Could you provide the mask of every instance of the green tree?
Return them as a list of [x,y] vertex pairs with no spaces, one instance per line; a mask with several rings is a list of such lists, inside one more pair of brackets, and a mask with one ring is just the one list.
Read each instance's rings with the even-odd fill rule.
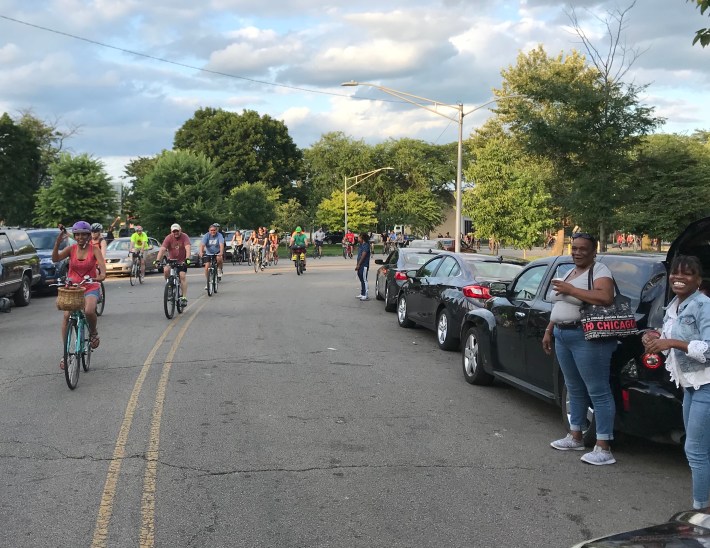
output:
[[220,186],[221,176],[214,163],[203,154],[180,150],[178,151],[165,151],[159,155],[152,170],[146,174],[142,183],[140,196],[136,204],[136,215],[150,234],[167,234],[172,223],[178,222],[187,234],[202,234],[214,220],[223,202]]
[[[693,45],[699,42],[703,48],[710,44],[710,28],[702,28],[697,31],[693,40]],[[710,0],[686,0],[695,3],[700,11],[701,15],[704,15],[706,11],[710,8]]]
[[279,189],[272,189],[262,182],[244,184],[232,189],[227,199],[227,209],[229,217],[237,226],[249,229],[261,226],[271,226],[276,216],[276,207],[279,201],[280,195]]
[[464,193],[463,202],[464,213],[471,216],[478,237],[493,237],[499,241],[518,248],[527,249],[539,244],[544,231],[554,226],[552,200],[548,188],[552,173],[550,162],[526,153],[516,141],[499,126],[491,122],[478,133],[472,142],[476,145],[475,154],[476,159],[466,171],[467,179],[475,181],[475,186]]
[[124,176],[122,177],[127,184],[124,188],[126,189],[122,197],[121,205],[121,209],[128,217],[137,218],[137,205],[141,198],[141,190],[146,177],[154,168],[160,156],[160,155],[149,157],[138,157],[131,160],[124,168]]
[[[374,229],[377,223],[377,219],[375,213],[376,208],[375,203],[364,198],[355,192],[350,191],[347,193],[348,209],[348,228],[354,232],[367,231]],[[316,219],[319,225],[325,226],[332,230],[336,230],[344,226],[344,192],[337,190],[332,192],[331,197],[322,201],[318,208],[316,215]]]
[[660,134],[646,137],[637,150],[637,160],[633,178],[640,183],[636,185],[633,194],[633,200],[622,209],[620,217],[623,221],[619,228],[632,232],[648,234],[653,237],[671,240],[677,235],[678,229],[700,218],[710,215],[710,150],[697,140],[691,137],[679,135]]
[[310,227],[309,216],[305,208],[294,198],[289,198],[286,202],[280,203],[276,205],[276,214],[274,222],[274,226],[281,234],[286,233],[291,233],[297,226],[301,226],[307,231],[306,227]]
[[47,187],[42,187],[37,194],[37,200],[34,212],[36,223],[47,226],[53,226],[59,223],[70,225],[79,220],[106,224],[116,211],[116,196],[102,162],[85,154],[74,156],[63,152],[57,162],[50,167],[49,175],[52,183]]
[[0,224],[19,225],[29,225],[32,220],[32,213],[35,202],[35,194],[39,187],[40,158],[39,145],[31,132],[15,123],[5,112],[0,118]]
[[223,175],[222,189],[226,195],[232,188],[247,183],[264,182],[268,187],[281,189],[283,196],[290,197],[297,192],[294,183],[299,177],[302,159],[302,153],[294,143],[285,124],[266,115],[261,116],[255,111],[245,110],[240,114],[212,108],[204,108],[196,111],[193,117],[184,123],[175,134],[174,145],[175,149],[187,149],[201,153],[212,159]]
[[445,216],[442,201],[426,190],[409,189],[393,196],[389,203],[389,207],[386,217],[389,221],[386,225],[402,224],[410,227],[413,234],[427,234],[443,222]]

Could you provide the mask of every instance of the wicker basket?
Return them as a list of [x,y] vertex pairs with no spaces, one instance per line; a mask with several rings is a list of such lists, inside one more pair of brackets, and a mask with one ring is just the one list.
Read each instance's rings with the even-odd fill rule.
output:
[[84,295],[84,289],[80,287],[77,288],[73,287],[58,287],[58,295],[56,303],[59,310],[68,311],[83,310],[85,302]]

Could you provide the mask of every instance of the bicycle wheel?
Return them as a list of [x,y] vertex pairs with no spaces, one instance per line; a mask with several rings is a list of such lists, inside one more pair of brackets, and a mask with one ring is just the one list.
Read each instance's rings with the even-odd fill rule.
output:
[[131,264],[131,269],[129,274],[130,284],[132,286],[134,286],[136,282],[137,278],[137,274],[136,265],[135,261]]
[[253,258],[252,253],[250,250],[246,255],[247,259],[247,262],[248,266],[251,266],[253,262]]
[[212,295],[214,291],[214,273],[211,267],[208,271],[207,284],[207,288],[208,296],[212,296]]
[[141,264],[140,261],[137,265],[137,274],[140,285],[144,283],[144,278],[143,267],[142,269]]
[[277,265],[278,263],[279,258],[278,253],[274,253],[274,265]]
[[238,255],[236,248],[233,248],[231,260],[233,266],[237,265]]
[[88,325],[82,321],[81,327],[79,331],[80,337],[81,342],[82,340],[83,350],[81,356],[82,367],[85,372],[88,372],[90,368],[92,349],[90,342],[90,334]]
[[253,264],[253,265],[255,273],[259,271],[259,256],[258,254],[254,257]]
[[302,274],[302,266],[301,259],[299,258],[297,258],[295,262],[295,265],[297,273],[299,276]]
[[105,288],[103,282],[100,282],[100,293],[99,298],[97,302],[96,311],[97,316],[101,316],[103,313],[105,305],[105,301],[106,297]]
[[167,319],[172,319],[174,315],[175,311],[176,303],[176,297],[174,294],[173,281],[169,279],[165,284],[164,297],[164,311]]
[[213,273],[213,292],[216,293],[218,292],[218,287],[220,282],[217,267],[215,263],[215,267]]
[[181,314],[184,310],[184,306],[182,300],[182,296],[180,282],[178,278],[175,282],[176,285],[173,291],[174,295],[176,295],[175,299],[177,311]]
[[80,357],[78,351],[80,343],[77,322],[71,317],[68,322],[64,344],[64,368],[65,378],[68,386],[71,390],[75,389],[78,383],[79,373],[79,365]]

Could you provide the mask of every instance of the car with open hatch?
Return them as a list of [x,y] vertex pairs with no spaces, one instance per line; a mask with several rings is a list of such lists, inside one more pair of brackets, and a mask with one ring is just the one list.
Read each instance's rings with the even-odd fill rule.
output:
[[486,255],[457,253],[441,251],[416,270],[406,270],[407,280],[402,286],[397,297],[397,319],[400,327],[411,327],[416,324],[435,331],[438,345],[442,350],[453,350],[459,347],[460,326],[465,315],[469,310],[481,307],[489,297],[489,285],[495,281],[511,281],[523,268],[527,261],[520,259]]
[[[463,376],[470,384],[487,385],[498,379],[560,406],[563,421],[569,425],[567,390],[556,357],[543,352],[542,341],[553,304],[550,289],[552,279],[574,266],[570,256],[555,256],[532,261],[510,284],[492,284],[489,290],[492,297],[486,302],[485,307],[469,311],[464,318],[461,327]],[[658,441],[679,443],[685,438],[682,416],[682,392],[671,379],[662,354],[645,353],[641,340],[641,334],[618,338],[611,364],[610,381],[616,405],[615,430]],[[610,269],[622,295],[629,297],[639,329],[661,328],[665,308],[674,295],[667,283],[669,265],[677,254],[698,256],[706,273],[710,271],[710,217],[690,224],[672,244],[667,254],[651,253],[601,253],[595,258]],[[595,435],[594,413],[591,407],[588,411],[588,427],[583,432],[586,444],[592,443]]]

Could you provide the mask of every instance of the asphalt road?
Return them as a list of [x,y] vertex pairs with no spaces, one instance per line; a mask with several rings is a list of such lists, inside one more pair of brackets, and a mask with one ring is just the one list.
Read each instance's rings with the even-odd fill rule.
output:
[[588,537],[662,521],[690,504],[690,476],[682,449],[628,438],[615,443],[616,466],[595,467],[579,462],[579,453],[554,452],[547,444],[563,434],[558,409],[507,386],[471,387],[462,377],[459,352],[440,352],[431,331],[401,328],[379,301],[360,302],[353,260],[329,258],[311,264],[300,278],[288,261],[257,275],[250,267],[227,265],[219,294],[207,298],[201,271],[190,270],[189,308],[172,322],[162,312],[162,278],[151,274],[143,286],[131,287],[126,278],[107,281],[107,308],[100,322],[101,345],[75,391],[69,390],[59,369],[61,316],[50,297],[35,298],[30,305],[0,317],[0,547],[102,546],[321,547],[567,547]]

